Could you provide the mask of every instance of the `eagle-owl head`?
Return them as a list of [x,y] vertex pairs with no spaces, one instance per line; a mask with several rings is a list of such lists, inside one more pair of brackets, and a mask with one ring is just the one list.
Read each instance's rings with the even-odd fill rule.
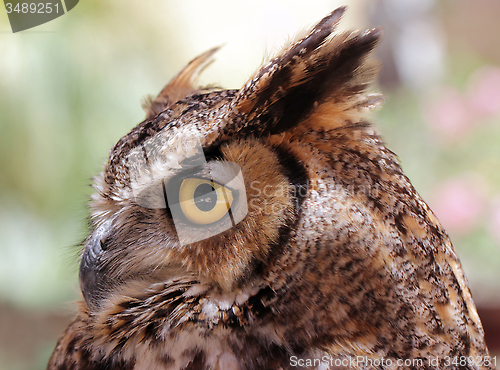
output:
[[[91,205],[91,234],[85,239],[79,279],[85,301],[71,331],[86,362],[133,369],[286,369],[311,357],[345,360],[359,355],[371,359],[431,359],[438,357],[444,367],[445,356],[482,356],[487,354],[480,322],[454,249],[438,221],[403,173],[394,154],[387,149],[367,119],[367,112],[383,100],[380,95],[369,92],[378,67],[368,57],[382,35],[378,29],[332,33],[345,9],[340,7],[322,20],[306,35],[263,66],[241,90],[203,89],[195,87],[196,76],[210,61],[215,48],[195,59],[170,82],[157,97],[146,103],[147,118],[116,144],[101,176],[97,178]],[[356,368],[372,368],[359,363]]]

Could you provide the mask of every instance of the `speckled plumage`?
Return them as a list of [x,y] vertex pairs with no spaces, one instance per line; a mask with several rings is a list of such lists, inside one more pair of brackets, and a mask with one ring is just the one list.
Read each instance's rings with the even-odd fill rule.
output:
[[[459,262],[447,234],[402,171],[394,154],[386,147],[367,120],[366,112],[381,101],[380,95],[367,93],[377,69],[367,58],[381,35],[379,30],[332,33],[344,10],[340,8],[322,20],[311,32],[264,66],[241,90],[203,90],[195,88],[193,81],[209,60],[215,49],[194,60],[153,100],[146,103],[147,118],[115,145],[102,175],[96,179],[96,194],[92,197],[91,232],[84,244],[80,275],[83,297],[77,318],[61,336],[47,368],[53,370],[280,369],[308,368],[402,369],[413,368],[396,360],[414,360],[414,369],[495,369],[485,361],[488,354],[484,341],[483,330]],[[248,215],[229,230],[219,230],[216,221],[208,227],[217,234],[182,246],[177,235],[170,207],[141,207],[132,183],[132,170],[142,175],[144,170],[130,161],[132,151],[154,143],[154,156],[147,164],[156,177],[168,182],[182,173],[183,164],[195,154],[185,140],[196,138],[201,143],[208,165],[214,168],[221,162],[237,163],[243,174]],[[135,180],[140,191],[147,191],[149,179],[141,177]],[[184,220],[183,224],[195,237],[202,229]],[[473,356],[462,367],[459,356]]]

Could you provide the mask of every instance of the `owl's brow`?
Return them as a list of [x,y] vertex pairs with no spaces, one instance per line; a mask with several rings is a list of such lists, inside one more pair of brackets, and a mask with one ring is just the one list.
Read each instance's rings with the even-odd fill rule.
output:
[[[200,164],[198,156],[194,156],[183,159],[180,163],[180,168],[176,169],[172,169],[172,175],[168,177],[171,179],[184,176],[192,175],[196,176],[207,170],[207,164],[213,161],[221,161],[224,157],[219,145],[215,146],[211,146],[207,148],[203,148],[203,154],[206,162],[204,164]],[[203,175],[209,176],[208,172]]]
[[[180,168],[176,169],[172,169],[173,174],[172,178],[186,171],[188,172],[193,172],[186,169],[203,168],[208,162],[216,160],[219,161],[223,159],[223,155],[220,149],[220,145],[218,146],[212,146],[208,148],[203,148],[203,154],[206,162],[204,165],[200,164],[200,157],[197,155],[182,159],[179,164]],[[197,173],[195,171],[192,173]]]
[[203,150],[204,155],[207,162],[209,162],[213,160],[220,160],[224,158],[223,154],[221,150],[221,145],[216,145],[214,146],[204,147]]

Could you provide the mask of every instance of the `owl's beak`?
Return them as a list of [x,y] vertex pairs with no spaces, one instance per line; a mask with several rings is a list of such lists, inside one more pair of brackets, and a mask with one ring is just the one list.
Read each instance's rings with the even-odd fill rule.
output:
[[111,234],[111,223],[107,221],[93,231],[91,235],[86,239],[80,264],[79,275],[80,286],[85,301],[88,307],[92,310],[99,306],[99,302],[103,297],[104,289],[110,285],[105,281],[107,276],[102,269],[102,256],[105,251],[106,238]]

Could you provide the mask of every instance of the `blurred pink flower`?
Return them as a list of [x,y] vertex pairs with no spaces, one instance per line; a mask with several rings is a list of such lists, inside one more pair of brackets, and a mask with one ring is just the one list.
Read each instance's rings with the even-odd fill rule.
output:
[[485,196],[482,190],[482,181],[473,181],[468,178],[458,178],[449,180],[438,186],[431,198],[431,207],[435,213],[445,229],[451,233],[460,234],[465,234],[475,226],[484,208],[485,202]]
[[496,67],[483,67],[475,72],[470,79],[470,85],[468,94],[470,107],[476,115],[485,115],[500,114],[500,68]]
[[426,110],[427,116],[427,124],[443,138],[452,140],[464,136],[470,129],[473,125],[473,121],[470,113],[467,99],[458,91],[452,88],[446,88],[441,91],[438,98],[431,101],[428,105]]
[[500,243],[500,197],[495,201],[493,203],[491,215],[490,222],[490,229],[492,234],[499,243]]

